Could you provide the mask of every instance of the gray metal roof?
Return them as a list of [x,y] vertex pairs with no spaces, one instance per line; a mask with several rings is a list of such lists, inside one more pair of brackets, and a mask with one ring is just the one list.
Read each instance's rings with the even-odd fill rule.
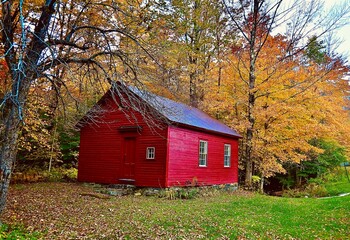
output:
[[134,87],[129,87],[129,89],[138,96],[159,112],[171,122],[177,123],[202,129],[236,137],[241,138],[241,135],[234,130],[217,120],[211,117],[202,111],[196,108],[162,97],[155,95],[145,91],[142,91]]

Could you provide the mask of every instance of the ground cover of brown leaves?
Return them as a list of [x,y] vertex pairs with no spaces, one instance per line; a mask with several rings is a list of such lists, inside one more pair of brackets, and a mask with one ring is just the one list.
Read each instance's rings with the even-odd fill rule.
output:
[[[35,184],[12,185],[8,198],[7,208],[3,217],[4,222],[10,224],[22,224],[30,231],[39,231],[44,233],[44,238],[51,239],[122,239],[126,238],[137,239],[174,239],[178,237],[192,239],[205,238],[202,227],[197,223],[191,221],[193,211],[199,213],[204,210],[199,205],[197,209],[185,210],[196,206],[183,205],[184,201],[171,201],[155,197],[133,196],[111,197],[96,193],[91,185],[75,183],[37,183]],[[211,220],[203,216],[197,216],[207,222]],[[167,208],[169,203],[180,206]],[[157,218],[162,214],[165,218]]]

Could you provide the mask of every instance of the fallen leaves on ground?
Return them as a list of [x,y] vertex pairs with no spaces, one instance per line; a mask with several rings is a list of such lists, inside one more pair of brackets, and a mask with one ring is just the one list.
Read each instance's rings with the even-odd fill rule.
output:
[[[186,212],[187,205],[181,206],[183,201],[172,201],[161,199],[154,197],[138,197],[132,196],[112,197],[94,192],[93,188],[89,185],[74,183],[39,183],[35,184],[12,185],[8,198],[7,208],[2,219],[9,224],[23,224],[30,231],[35,231],[44,232],[44,237],[49,237],[52,239],[101,239],[106,238],[121,239],[125,238],[140,239],[153,239],[188,238],[195,239],[206,238],[202,226],[198,223],[201,221],[191,221],[193,210]],[[180,208],[165,208],[169,203],[177,204]],[[211,221],[206,217],[197,215],[206,222]],[[158,214],[166,216],[163,218],[156,218]],[[202,208],[198,206],[198,214]],[[173,236],[175,232],[177,236]]]

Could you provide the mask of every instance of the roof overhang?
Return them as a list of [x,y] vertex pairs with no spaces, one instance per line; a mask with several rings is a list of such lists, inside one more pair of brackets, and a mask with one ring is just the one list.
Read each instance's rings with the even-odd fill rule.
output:
[[232,135],[234,134],[229,134],[221,132],[211,130],[194,126],[181,123],[175,122],[170,125],[171,126],[180,127],[189,129],[197,131],[204,132],[216,135],[218,135],[234,139],[239,139],[243,138],[240,134]]

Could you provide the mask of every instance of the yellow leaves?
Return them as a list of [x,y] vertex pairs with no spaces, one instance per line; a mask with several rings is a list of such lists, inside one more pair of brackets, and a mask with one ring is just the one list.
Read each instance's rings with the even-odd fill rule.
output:
[[[297,56],[293,59],[287,59],[281,60],[285,53],[286,42],[283,36],[269,37],[266,44],[261,51],[256,63],[255,80],[255,85],[253,89],[248,85],[249,73],[249,52],[241,49],[239,54],[231,55],[228,63],[225,64],[220,88],[209,86],[206,102],[206,106],[213,113],[217,112],[222,114],[220,118],[244,135],[250,126],[248,119],[248,93],[253,94],[255,101],[251,113],[254,119],[253,131],[253,160],[260,171],[266,176],[279,172],[284,172],[282,165],[286,162],[300,163],[302,161],[308,160],[306,154],[311,151],[317,154],[321,153],[321,150],[309,144],[310,139],[326,137],[335,139],[344,144],[350,146],[350,139],[349,135],[350,129],[348,114],[342,108],[347,105],[344,100],[344,94],[349,93],[349,87],[341,78],[345,68],[341,64],[332,70],[329,69],[329,64],[324,66],[318,65],[306,64],[301,61],[302,56]],[[243,138],[241,148],[245,148],[246,138]]]
[[[53,152],[53,148],[52,141],[53,137],[49,131],[49,129],[51,126],[53,119],[50,118],[51,111],[44,99],[48,99],[50,92],[46,90],[44,84],[32,89],[28,96],[27,108],[24,113],[25,121],[21,133],[19,141],[19,159],[30,160],[38,160],[47,159]],[[55,144],[54,149],[58,148]],[[53,153],[58,154],[58,152],[56,151]]]

